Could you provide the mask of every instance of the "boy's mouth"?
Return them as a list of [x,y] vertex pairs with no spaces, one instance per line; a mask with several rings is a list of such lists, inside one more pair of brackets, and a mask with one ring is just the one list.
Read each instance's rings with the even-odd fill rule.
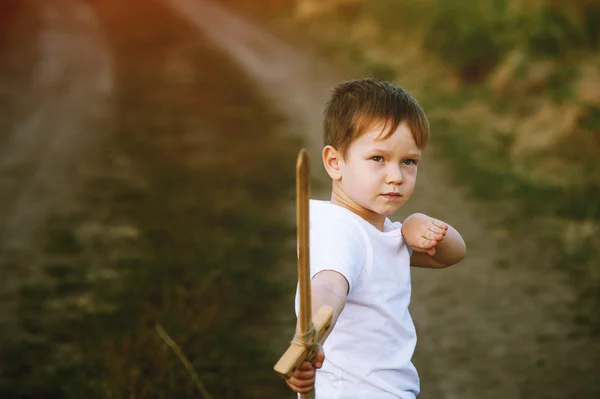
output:
[[386,193],[381,195],[388,200],[392,201],[400,199],[402,197],[400,193],[394,192],[389,192],[391,193]]

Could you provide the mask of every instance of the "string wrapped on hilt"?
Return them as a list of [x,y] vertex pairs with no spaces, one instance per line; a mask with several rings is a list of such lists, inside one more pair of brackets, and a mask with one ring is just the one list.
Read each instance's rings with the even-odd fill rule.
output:
[[319,349],[320,344],[317,338],[317,332],[313,323],[311,323],[309,329],[303,333],[296,333],[291,342],[292,344],[296,344],[304,347],[308,349],[308,354],[306,360],[312,363],[312,361]]
[[[312,322],[308,324],[309,328],[303,333],[297,332],[293,338],[291,344],[275,365],[274,368],[275,372],[284,379],[289,379],[292,375],[295,369],[299,366],[306,360],[312,363],[315,355],[320,350],[320,344],[331,325],[333,316],[333,310],[330,306],[324,305],[314,314]],[[310,399],[314,398],[314,389],[311,393],[299,395],[301,399]]]
[[[311,363],[319,349],[320,345],[317,332],[313,323],[311,323],[309,329],[303,333],[296,333],[291,342],[293,344],[299,345],[306,348],[309,351],[305,360]],[[299,397],[302,399],[315,399],[315,391],[313,388],[309,393],[301,394]]]

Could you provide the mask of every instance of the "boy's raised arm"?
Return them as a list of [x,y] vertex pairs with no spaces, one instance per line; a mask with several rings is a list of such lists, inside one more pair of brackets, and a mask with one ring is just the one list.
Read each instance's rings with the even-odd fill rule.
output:
[[446,223],[423,214],[419,213],[408,216],[404,222],[402,228],[403,236],[407,243],[414,251],[411,257],[411,266],[434,268],[444,268],[455,264],[461,261],[466,255],[466,245],[460,233],[454,228]]

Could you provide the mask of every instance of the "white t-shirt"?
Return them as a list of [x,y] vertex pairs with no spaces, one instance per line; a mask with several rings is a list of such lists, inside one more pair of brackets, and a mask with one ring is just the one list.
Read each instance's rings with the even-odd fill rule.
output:
[[[322,368],[317,371],[315,387],[318,399],[353,399],[357,398],[380,399],[415,399],[419,392],[419,377],[411,360],[416,344],[416,331],[408,309],[411,294],[410,263],[411,250],[404,241],[401,232],[401,223],[386,219],[383,232],[349,210],[326,201],[310,200],[310,254],[311,278],[322,270],[333,270],[344,275],[349,284],[349,291],[344,308],[323,347],[326,358]],[[299,305],[297,291],[296,296],[296,315]]]

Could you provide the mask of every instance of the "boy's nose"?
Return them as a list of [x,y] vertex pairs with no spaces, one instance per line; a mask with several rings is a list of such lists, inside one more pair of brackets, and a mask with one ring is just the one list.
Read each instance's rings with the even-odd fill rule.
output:
[[403,180],[403,176],[401,166],[391,165],[390,166],[387,172],[386,179],[386,183],[391,184],[401,184]]

